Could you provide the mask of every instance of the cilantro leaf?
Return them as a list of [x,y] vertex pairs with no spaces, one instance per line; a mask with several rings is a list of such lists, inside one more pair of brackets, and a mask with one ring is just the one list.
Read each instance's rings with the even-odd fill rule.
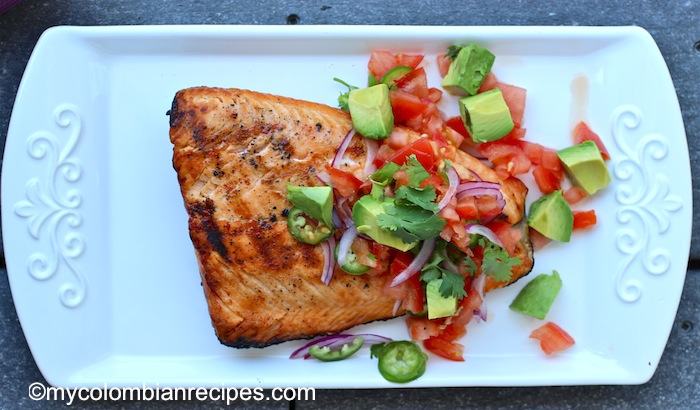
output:
[[463,46],[457,45],[453,45],[448,47],[446,54],[448,58],[452,61],[454,61],[459,53]]
[[393,181],[393,176],[401,167],[397,164],[392,162],[388,162],[378,170],[373,173],[370,178],[372,182],[378,184],[382,186],[386,186]]
[[377,215],[377,223],[379,227],[391,230],[397,236],[401,238],[404,243],[410,243],[435,237],[439,235],[446,223],[439,215],[416,206],[410,206],[397,204],[385,206],[385,213]]
[[512,273],[511,271],[513,267],[522,264],[522,260],[510,256],[506,250],[495,244],[486,240],[479,240],[484,249],[484,254],[482,264],[482,269],[483,273],[492,277],[498,281],[508,281],[511,277]]
[[403,169],[405,169],[407,174],[409,178],[409,186],[419,188],[421,183],[425,180],[430,177],[429,173],[418,160],[414,153],[408,157]]
[[348,91],[339,95],[338,100],[339,106],[342,110],[349,111],[348,102],[350,90],[351,92],[353,89],[357,89],[358,87],[349,84],[340,79],[336,78],[332,79],[341,84],[345,85],[348,89]]
[[429,186],[423,189],[415,188],[408,186],[402,186],[395,190],[395,197],[401,204],[413,204],[423,209],[433,212],[437,212],[440,210],[435,202],[437,196],[433,186]]
[[421,270],[421,274],[420,279],[426,283],[436,279],[442,279],[442,283],[439,289],[440,294],[444,297],[454,297],[461,298],[467,295],[466,291],[464,290],[465,278],[459,274],[445,269],[440,265],[447,257],[445,250],[447,243],[443,241],[438,241],[435,251],[428,262],[424,266]]
[[451,296],[459,298],[466,297],[468,293],[464,290],[465,278],[457,273],[446,270],[443,269],[442,276],[443,281],[441,285],[439,290],[442,295],[446,297]]

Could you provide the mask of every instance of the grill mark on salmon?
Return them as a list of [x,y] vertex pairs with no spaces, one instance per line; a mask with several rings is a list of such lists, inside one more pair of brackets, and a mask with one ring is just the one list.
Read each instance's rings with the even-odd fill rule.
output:
[[[394,300],[383,295],[384,278],[366,275],[356,276],[347,274],[336,267],[333,280],[328,287],[319,280],[324,262],[321,247],[299,243],[288,233],[285,216],[290,206],[286,199],[286,183],[309,186],[322,184],[316,175],[333,157],[338,146],[352,126],[348,113],[325,105],[243,90],[197,87],[178,91],[170,109],[170,138],[173,144],[173,166],[177,173],[184,202],[189,215],[189,232],[195,250],[213,328],[222,343],[236,348],[261,347],[286,341],[336,333],[360,324],[394,317]],[[457,159],[461,168],[455,167],[462,178],[468,178],[471,169],[487,180],[499,181],[494,172],[469,156]],[[366,154],[363,142],[358,137],[349,148],[347,169],[361,172]],[[504,183],[503,188],[508,204],[507,218],[516,222],[522,217],[517,190]],[[420,137],[414,132],[406,129],[412,141]]]

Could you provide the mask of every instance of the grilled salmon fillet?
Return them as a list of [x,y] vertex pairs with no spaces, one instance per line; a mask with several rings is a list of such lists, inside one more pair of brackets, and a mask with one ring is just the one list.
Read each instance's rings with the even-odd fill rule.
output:
[[[202,284],[214,330],[221,343],[234,347],[262,347],[285,341],[336,333],[360,324],[394,317],[394,300],[383,295],[384,277],[347,274],[337,267],[331,284],[327,286],[320,281],[324,260],[322,248],[297,241],[288,232],[286,216],[291,205],[286,199],[286,184],[313,186],[322,184],[316,175],[331,160],[344,137],[353,127],[347,112],[324,105],[245,90],[198,87],[177,91],[170,112],[170,138],[173,145],[173,162],[189,219],[189,231],[199,265]],[[507,199],[506,217],[514,224],[522,219],[524,203],[522,187],[503,184],[503,192]],[[498,181],[497,174],[465,153],[456,167],[459,175],[465,178],[471,168],[484,179]],[[366,155],[364,144],[357,137],[348,149],[349,165],[362,169]],[[523,233],[522,273],[514,272],[514,278],[527,273],[533,264],[526,227]],[[489,290],[506,283],[490,283]],[[419,137],[415,132],[408,130],[413,140]]]

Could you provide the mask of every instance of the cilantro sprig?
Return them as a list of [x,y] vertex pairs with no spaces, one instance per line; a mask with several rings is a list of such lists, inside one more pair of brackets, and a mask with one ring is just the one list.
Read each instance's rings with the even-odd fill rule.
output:
[[465,278],[458,273],[449,270],[442,267],[442,262],[448,258],[446,251],[447,243],[443,241],[439,241],[433,254],[428,262],[421,270],[420,280],[427,283],[433,280],[442,279],[439,291],[444,298],[453,297],[461,298],[466,296],[467,294],[464,288],[465,282]]
[[512,273],[512,268],[521,264],[522,264],[522,260],[516,257],[511,257],[506,250],[502,248],[498,245],[482,237],[476,243],[483,248],[482,272],[495,280],[500,282],[510,280]]
[[[439,209],[435,202],[437,195],[433,186],[420,187],[421,183],[431,175],[417,159],[415,155],[410,155],[405,164],[400,166],[390,162],[374,173],[371,178],[374,186],[385,187],[393,181],[394,174],[400,170],[406,172],[408,179],[408,185],[402,186],[395,190],[395,197],[384,206],[385,213],[378,215],[377,222],[379,227],[390,230],[405,243],[410,243],[433,238],[439,235],[446,225],[446,221],[437,213]],[[378,193],[379,189],[373,189],[374,194]]]
[[354,90],[359,88],[359,87],[351,85],[342,80],[338,78],[334,78],[333,80],[347,87],[348,91],[340,94],[338,98],[339,108],[346,111],[349,111],[348,100],[350,91]]

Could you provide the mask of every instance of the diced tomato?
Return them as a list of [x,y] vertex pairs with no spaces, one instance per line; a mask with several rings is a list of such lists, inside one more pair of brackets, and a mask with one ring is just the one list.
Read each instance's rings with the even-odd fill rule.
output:
[[587,192],[582,188],[574,185],[564,191],[563,194],[564,199],[570,204],[574,204],[579,202],[588,196]]
[[510,111],[512,119],[516,127],[520,127],[523,119],[526,101],[526,89],[512,85],[498,82],[497,87],[501,92],[506,103]]
[[385,274],[389,269],[391,259],[392,261],[393,252],[394,252],[393,248],[380,244],[374,241],[370,241],[371,245],[371,251],[377,261],[377,266],[369,270],[365,275],[375,276],[379,276]]
[[477,198],[476,200],[479,216],[482,221],[486,221],[491,219],[495,217],[501,213],[502,209],[498,200],[495,196],[488,195],[484,195]]
[[476,198],[472,196],[467,196],[458,201],[457,205],[455,210],[460,217],[465,220],[479,220],[479,212],[477,206]]
[[496,141],[483,143],[478,146],[478,151],[491,162],[495,164],[505,162],[509,159],[516,156],[524,155],[523,151],[518,146],[504,141],[498,140]]
[[393,149],[396,150],[403,148],[409,144],[409,133],[405,128],[395,127],[389,137],[383,142]]
[[356,237],[351,246],[352,251],[356,256],[358,262],[364,265],[369,266],[372,268],[378,266],[378,263],[376,257],[373,259],[369,257],[372,253],[370,243],[369,241],[363,238],[358,236]]
[[573,132],[573,142],[577,145],[587,140],[592,140],[596,144],[599,149],[604,160],[609,160],[610,158],[609,152],[603,143],[598,134],[591,130],[587,123],[581,121],[574,127]]
[[428,98],[429,94],[428,84],[426,74],[424,68],[421,67],[406,74],[396,81],[396,87],[400,90],[405,91],[417,96],[422,99]]
[[443,321],[435,320],[430,320],[426,318],[414,317],[407,317],[407,326],[412,340],[418,341],[422,341],[438,335],[440,332],[440,326]]
[[408,66],[415,69],[420,64],[424,57],[421,55],[412,55],[400,53],[396,54],[386,51],[372,51],[368,64],[368,68],[370,72],[376,79],[380,80],[388,71],[397,66]]
[[433,103],[436,104],[440,101],[443,95],[443,92],[439,89],[434,87],[430,87],[429,90],[428,100]]
[[362,185],[362,181],[355,177],[353,174],[334,168],[327,164],[326,169],[330,176],[331,185],[339,192],[341,196],[347,197],[352,195],[358,191]]
[[418,96],[402,90],[390,90],[390,100],[394,117],[395,123],[401,124],[413,119],[415,119],[428,110],[429,104],[422,101]]
[[456,341],[460,339],[466,335],[467,331],[466,326],[462,325],[463,326],[458,326],[453,323],[451,323],[441,330],[440,335],[443,339],[450,341]]
[[447,55],[446,53],[442,53],[437,56],[437,66],[441,77],[444,78],[447,74],[452,61]]
[[496,87],[498,83],[498,79],[496,77],[493,73],[494,72],[489,72],[484,79],[482,83],[478,92],[480,93],[486,91],[490,90]]
[[437,336],[428,339],[423,342],[426,349],[444,358],[455,361],[464,361],[463,354],[464,347],[462,344],[445,340],[441,337]]
[[526,134],[526,129],[518,126],[515,126],[512,131],[502,138],[503,141],[509,141],[520,140],[524,139],[524,138]]
[[424,306],[424,292],[418,274],[414,275],[407,280],[395,286],[390,286],[392,279],[406,269],[413,259],[413,256],[407,252],[397,252],[389,267],[389,273],[382,292],[387,296],[393,299],[402,301],[402,307],[407,310],[415,313],[423,311]]
[[517,248],[522,237],[522,233],[520,229],[512,225],[506,221],[504,221],[497,219],[487,225],[499,238],[503,244],[505,249],[511,256],[515,254]]
[[597,223],[597,218],[594,209],[585,211],[577,210],[573,211],[573,215],[574,219],[573,224],[573,229],[575,230],[584,229],[594,225]]
[[401,165],[405,164],[407,160],[411,155],[415,155],[417,159],[423,166],[427,170],[431,170],[435,164],[435,154],[432,145],[427,137],[424,137],[417,140],[411,144],[393,153],[388,159],[388,161]]
[[375,166],[380,167],[384,165],[393,154],[394,154],[395,150],[391,148],[388,144],[381,144],[373,162]]
[[544,194],[548,194],[557,190],[561,188],[561,176],[562,174],[558,175],[550,170],[540,165],[536,165],[532,173],[540,191]]
[[430,176],[420,183],[419,188],[424,188],[428,186],[433,186],[438,194],[445,192],[447,188],[443,179],[439,175],[435,174],[431,174]]
[[483,300],[476,290],[471,287],[468,291],[467,296],[463,298],[459,301],[458,314],[453,318],[452,323],[455,326],[465,326],[473,319],[474,311],[479,309],[483,303]]
[[532,244],[534,251],[539,251],[552,241],[552,240],[546,237],[539,232],[529,227],[529,238]]
[[566,349],[574,345],[575,343],[574,339],[564,330],[553,322],[547,322],[546,324],[536,329],[530,334],[530,338],[539,339],[541,348],[545,354],[549,355]]
[[461,117],[460,116],[456,116],[450,118],[445,121],[446,125],[458,132],[466,138],[471,138],[467,130]]

